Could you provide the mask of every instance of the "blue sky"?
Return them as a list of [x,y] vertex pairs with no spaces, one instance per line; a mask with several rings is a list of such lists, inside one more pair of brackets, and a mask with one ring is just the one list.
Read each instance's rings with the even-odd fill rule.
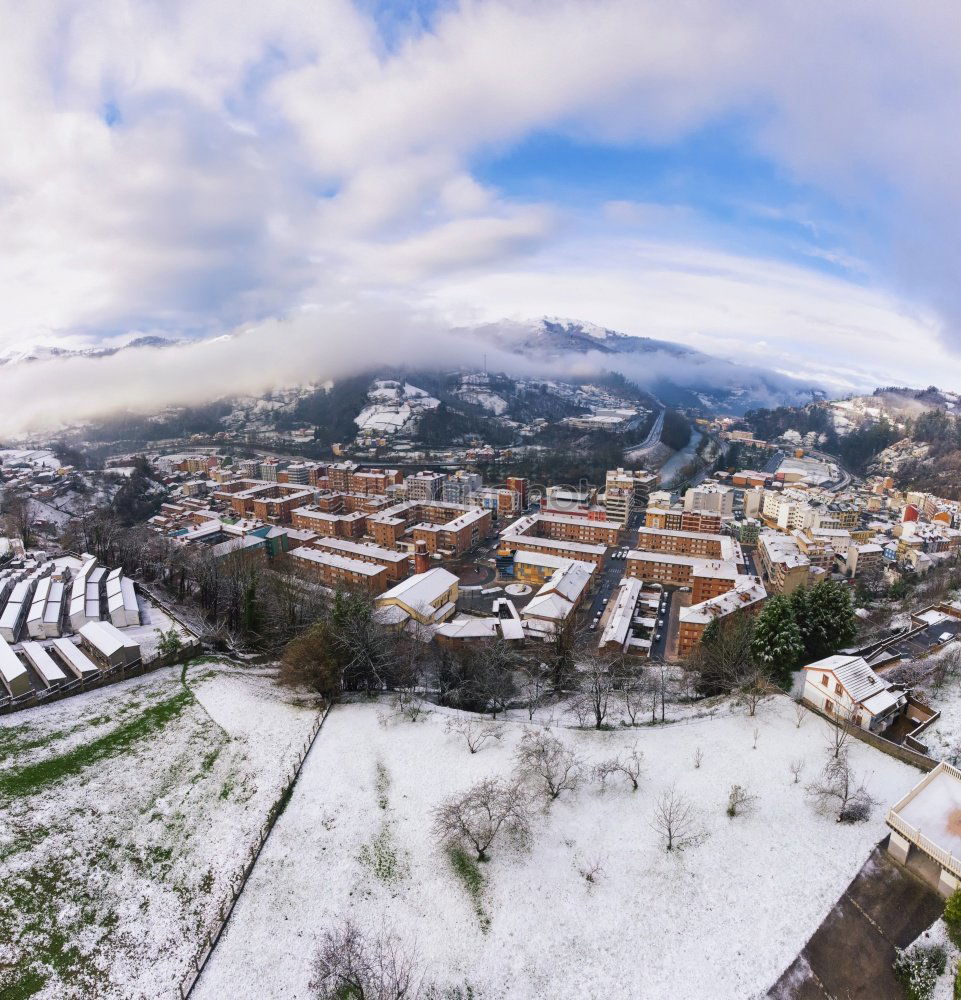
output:
[[[392,322],[458,327],[505,318],[563,314],[795,374],[843,391],[893,383],[961,382],[961,150],[955,127],[961,94],[961,5],[942,0],[911,8],[896,0],[824,0],[811,6],[779,0],[448,0],[410,4],[392,0],[285,0],[240,6],[231,0],[88,0],[50,0],[27,7],[0,0],[0,8],[19,28],[0,37],[0,122],[7,136],[30,138],[0,146],[0,354],[31,344],[86,345],[151,334],[195,340],[308,317],[321,346],[334,317],[358,316],[373,352],[393,350]],[[369,316],[384,324],[383,337],[371,339]]]

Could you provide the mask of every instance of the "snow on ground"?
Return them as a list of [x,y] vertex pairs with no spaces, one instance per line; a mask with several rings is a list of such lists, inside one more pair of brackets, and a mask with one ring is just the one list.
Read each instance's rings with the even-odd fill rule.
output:
[[[929,749],[929,754],[936,759],[945,760],[954,763],[961,761],[961,678],[948,676],[940,690],[926,689],[926,698],[932,707],[941,713],[940,718],[920,734],[919,738]],[[940,655],[952,655],[954,643]]]
[[138,679],[0,718],[0,995],[52,998],[178,998],[178,986],[280,791],[316,716],[314,708],[298,704],[265,674],[210,662],[192,664],[184,687],[180,668],[167,668]]
[[140,626],[129,626],[122,629],[123,633],[132,638],[140,644],[142,658],[147,661],[157,656],[161,633],[174,629],[185,643],[193,638],[182,625],[170,618],[161,607],[138,593],[137,597],[141,620]]
[[921,934],[915,941],[912,946],[926,947],[931,946],[940,946],[944,948],[947,954],[947,958],[945,972],[938,978],[931,996],[931,1000],[954,1000],[954,984],[955,972],[961,960],[961,953],[950,939],[944,920],[939,918],[929,929]]
[[[482,777],[509,774],[522,724],[505,722],[503,742],[471,756],[461,739],[444,731],[445,714],[430,712],[424,722],[380,724],[375,705],[346,705],[332,711],[196,992],[198,999],[308,996],[311,960],[321,933],[348,916],[369,929],[391,926],[417,948],[432,977],[452,986],[469,983],[483,1000],[576,997],[742,1000],[763,994],[804,945],[884,833],[883,810],[917,782],[918,772],[858,742],[850,753],[878,803],[868,824],[847,827],[817,812],[803,787],[825,760],[827,723],[810,713],[798,730],[793,702],[782,696],[763,705],[756,719],[741,713],[640,730],[552,730],[591,763],[638,742],[645,755],[646,775],[638,792],[615,782],[603,793],[591,782],[538,816],[528,852],[496,843],[484,872],[482,906],[491,921],[487,932],[431,832],[433,808]],[[657,795],[671,785],[696,800],[707,840],[682,854],[667,854],[651,825]],[[753,811],[732,820],[725,815],[728,792],[735,781],[759,797]],[[803,784],[793,784],[788,765],[797,756],[809,761]],[[592,885],[578,870],[599,861],[604,874]],[[376,876],[371,856],[389,857],[389,878]],[[692,765],[697,748],[704,752],[700,769]]]

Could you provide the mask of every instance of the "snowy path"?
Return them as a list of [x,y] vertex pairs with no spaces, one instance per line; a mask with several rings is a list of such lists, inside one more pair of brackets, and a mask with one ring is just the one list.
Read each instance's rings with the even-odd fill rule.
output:
[[[869,824],[848,828],[816,813],[802,786],[792,784],[787,762],[799,756],[811,760],[809,779],[824,754],[826,724],[812,716],[795,729],[793,704],[785,698],[768,703],[757,720],[739,714],[696,725],[610,733],[556,731],[558,736],[593,762],[637,741],[645,755],[647,776],[636,795],[619,786],[602,793],[591,783],[538,819],[530,851],[518,854],[500,845],[486,867],[484,904],[492,923],[486,935],[431,835],[431,811],[444,797],[487,775],[508,773],[521,726],[507,726],[503,743],[471,756],[459,740],[443,731],[443,716],[431,715],[426,722],[379,725],[375,706],[339,706],[328,719],[287,809],[277,825],[194,995],[202,1000],[272,996],[307,998],[312,952],[322,931],[347,916],[374,929],[386,921],[415,943],[432,977],[450,985],[470,982],[484,999],[579,997],[741,1000],[762,995],[798,954],[884,833],[883,808],[915,783],[917,772],[860,744],[852,748],[852,758],[879,803]],[[650,824],[656,794],[673,783],[697,800],[708,839],[679,857],[665,854]],[[394,879],[380,882],[360,857],[384,830],[397,859]],[[740,782],[760,798],[753,813],[729,820],[723,812],[731,783]],[[599,860],[605,876],[590,886],[577,869]],[[378,766],[388,775],[385,810],[378,805]],[[694,749],[705,751],[701,768],[692,767]],[[754,727],[760,730],[757,750],[752,749]]]

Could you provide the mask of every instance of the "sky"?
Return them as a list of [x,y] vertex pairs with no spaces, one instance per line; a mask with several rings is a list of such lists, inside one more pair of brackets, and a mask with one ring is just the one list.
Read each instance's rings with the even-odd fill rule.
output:
[[[961,386],[961,140],[961,5],[947,0],[814,0],[803,5],[785,0],[355,0],[188,0],[0,0],[0,327],[0,356],[39,344],[76,347],[121,343],[145,333],[186,340],[160,372],[149,351],[110,365],[49,363],[0,368],[0,429],[45,393],[51,415],[69,382],[71,407],[97,407],[109,391],[147,407],[291,377],[323,380],[371,358],[398,361],[472,354],[467,328],[503,318],[566,316],[665,340],[818,383],[839,394],[884,384]],[[193,343],[227,334],[228,340],[215,387]]]

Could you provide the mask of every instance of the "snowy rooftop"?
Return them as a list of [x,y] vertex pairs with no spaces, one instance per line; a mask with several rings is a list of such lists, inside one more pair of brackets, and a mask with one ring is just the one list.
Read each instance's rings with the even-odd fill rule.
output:
[[457,583],[458,577],[439,566],[423,573],[416,574],[401,582],[379,596],[378,600],[396,599],[411,607],[418,608],[430,607],[433,612],[433,605],[447,594],[451,587]]
[[871,668],[863,657],[840,654],[835,654],[807,666],[803,669],[811,671],[831,672],[843,686],[851,698],[857,703],[865,703],[867,699],[890,688],[890,684],[879,677]]
[[722,617],[740,609],[754,605],[766,599],[768,593],[758,578],[749,575],[739,576],[733,590],[680,610],[680,622],[706,624],[716,618]]
[[925,777],[889,811],[942,850],[948,852],[953,858],[961,860],[961,771],[942,763]]

